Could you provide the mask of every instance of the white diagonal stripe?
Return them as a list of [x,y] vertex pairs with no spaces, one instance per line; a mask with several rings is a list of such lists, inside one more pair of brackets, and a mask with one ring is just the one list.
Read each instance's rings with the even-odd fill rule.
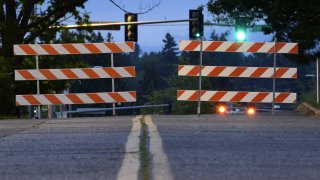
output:
[[81,94],[77,94],[77,95],[79,98],[80,99],[85,103],[87,104],[91,104],[95,103],[88,95],[84,93],[79,93]]
[[178,75],[181,76],[185,76],[192,70],[194,66],[190,66],[184,65],[183,68],[178,71]]
[[64,54],[70,54],[70,52],[69,52],[64,48],[62,44],[53,44],[51,45],[59,54],[63,55]]
[[100,97],[104,100],[104,102],[108,103],[113,102],[114,102],[114,99],[107,93],[100,93],[99,96]]
[[224,42],[215,50],[218,52],[226,52],[226,50],[235,42]]
[[104,44],[106,43],[96,43],[95,45],[97,49],[98,49],[103,53],[109,53],[112,51]]
[[32,105],[22,96],[24,95],[16,95],[16,102],[17,102],[21,105]]
[[270,93],[260,102],[269,103],[273,102],[273,93]]
[[90,49],[88,49],[82,44],[76,43],[78,44],[73,44],[73,47],[79,51],[81,55],[82,54],[92,54],[91,50],[90,52],[89,50]]
[[211,97],[213,97],[216,93],[216,91],[206,91],[201,97],[201,101],[209,101]]
[[15,70],[15,79],[16,81],[21,80],[26,80],[19,72],[18,70]]
[[107,72],[102,69],[104,68],[95,68],[93,69],[96,74],[101,78],[110,78],[111,76],[107,73],[105,73]]
[[37,99],[40,103],[42,105],[50,105],[53,103],[47,99],[45,95],[33,95],[33,97]]
[[253,73],[254,72],[259,68],[255,67],[248,67],[244,70],[246,71],[243,71],[239,77],[250,77]]
[[17,55],[27,55],[27,53],[23,51],[20,47],[20,45],[14,45],[14,54]]
[[48,79],[41,73],[39,72],[41,71],[35,70],[28,70],[28,72],[38,80]]
[[34,45],[30,45],[30,46],[37,54],[42,55],[48,55],[49,53],[43,49],[41,45],[35,44]]
[[129,71],[127,71],[122,67],[117,67],[113,69],[118,73],[118,75],[119,73],[121,77],[132,77],[132,75],[127,72]]
[[215,42],[216,41],[203,41],[203,50],[206,50],[211,44]]
[[71,71],[79,77],[79,79],[86,79],[91,78],[81,69],[70,69]]
[[58,79],[70,79],[60,70],[62,69],[50,69],[50,72],[54,74]]
[[195,91],[191,90],[184,90],[180,97],[178,97],[178,100],[187,100],[192,96]]
[[231,67],[227,67],[217,76],[224,77],[229,77],[229,76],[236,68],[237,67],[233,67],[229,66]]
[[256,43],[252,42],[245,42],[235,51],[238,52],[248,52],[248,48],[249,49]]
[[231,101],[231,99],[239,92],[236,92],[230,91],[226,93],[219,101],[223,102],[227,102]]
[[290,95],[285,99],[283,103],[294,103],[296,100],[296,93],[290,93]]
[[297,43],[286,43],[282,48],[278,50],[278,53],[288,53],[293,49],[296,44]]
[[136,101],[136,98],[132,96],[129,92],[118,92],[118,94],[122,97],[128,102],[132,102]]
[[[215,66],[203,66],[202,72],[202,76],[207,76],[217,67]],[[199,76],[199,73],[196,75]]]
[[57,99],[58,99],[64,104],[74,104],[74,102],[69,99],[65,94],[58,94],[56,95],[55,95]]
[[188,46],[191,41],[187,41],[183,40],[179,42],[179,49],[180,51],[184,51],[184,49]]
[[250,102],[260,93],[256,92],[250,92],[245,96],[243,97],[241,102]]
[[272,68],[267,68],[267,70],[261,75],[262,77],[271,78],[272,77],[274,73],[274,69]]
[[282,78],[292,78],[297,72],[297,68],[290,68],[283,74]]
[[264,43],[264,44],[257,52],[263,53],[267,53],[271,48],[273,48],[275,43]]
[[134,52],[134,50],[125,42],[117,42],[119,43],[114,43],[124,52]]

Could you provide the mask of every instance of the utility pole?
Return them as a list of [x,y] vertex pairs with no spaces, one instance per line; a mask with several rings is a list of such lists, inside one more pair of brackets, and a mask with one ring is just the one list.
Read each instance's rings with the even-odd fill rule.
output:
[[[112,78],[112,93],[116,92],[115,91],[115,80],[116,79]],[[111,54],[111,66],[113,69],[114,65],[114,56],[112,52]],[[113,102],[113,108],[112,113],[113,111],[113,116],[115,116],[116,115],[115,102]]]
[[198,110],[197,114],[200,115],[201,113],[201,97],[202,91],[201,93],[202,89],[202,68],[203,52],[203,36],[201,36],[200,51],[200,61],[199,65],[200,63],[199,76],[199,85],[198,100]]
[[316,92],[317,94],[317,103],[319,103],[319,58],[317,58],[316,63],[316,78],[317,84],[316,82],[317,88]]
[[276,69],[277,53],[277,38],[275,38],[274,43],[274,66],[273,81],[273,94],[272,109],[272,115],[275,115],[275,102],[276,96],[275,98],[276,84]]

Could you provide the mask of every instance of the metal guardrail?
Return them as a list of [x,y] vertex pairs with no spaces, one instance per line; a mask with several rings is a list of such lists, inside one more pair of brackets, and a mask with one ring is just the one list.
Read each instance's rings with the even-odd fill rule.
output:
[[[113,108],[84,108],[84,109],[72,111],[68,111],[56,112],[56,117],[59,119],[64,118],[68,118],[68,114],[88,113],[101,112],[113,110]],[[116,110],[131,109],[151,108],[160,107],[166,107],[170,105],[168,104],[161,104],[157,105],[148,105],[136,106],[118,107],[115,108]]]

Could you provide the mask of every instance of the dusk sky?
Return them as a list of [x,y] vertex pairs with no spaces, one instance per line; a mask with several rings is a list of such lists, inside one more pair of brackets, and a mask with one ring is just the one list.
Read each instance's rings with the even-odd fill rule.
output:
[[[138,41],[143,51],[160,51],[163,44],[162,40],[167,32],[171,33],[175,38],[176,41],[184,40],[188,39],[188,25],[187,21],[182,23],[176,23],[152,25],[140,25],[138,29]],[[189,19],[189,9],[195,9],[201,5],[205,5],[209,0],[161,0],[161,5],[146,14],[138,15],[138,21],[163,20],[168,19],[166,20]],[[89,13],[92,21],[124,21],[124,12],[107,0],[89,0],[85,5],[86,9]],[[121,6],[128,11],[133,12],[140,12],[140,3],[141,1],[144,7],[149,6],[158,2],[158,0],[114,0]],[[248,41],[266,41],[270,39],[264,37],[259,33],[249,33]],[[114,41],[124,41],[124,27],[121,27],[121,31],[110,31],[114,37]],[[206,38],[209,38],[214,27],[206,26],[204,34]],[[212,19],[212,15],[204,8],[204,21]],[[232,28],[223,28],[219,27],[215,29],[219,32],[222,32],[229,29],[232,33]],[[231,33],[228,40],[233,41],[233,36]],[[108,31],[101,31],[105,36]]]

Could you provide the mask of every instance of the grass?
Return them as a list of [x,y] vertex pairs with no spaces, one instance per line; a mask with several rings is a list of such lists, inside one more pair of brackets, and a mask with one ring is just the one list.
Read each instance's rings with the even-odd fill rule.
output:
[[0,116],[0,120],[4,120],[13,119],[18,119],[18,117],[16,116]]
[[142,133],[140,137],[140,146],[139,146],[141,154],[140,156],[141,162],[141,167],[140,169],[142,177],[143,180],[148,180],[149,178],[149,170],[148,172],[149,167],[149,163],[148,158],[149,154],[148,149],[148,136],[147,131],[148,133],[146,122],[145,124],[144,115],[141,119],[140,117],[140,121],[142,128]]

